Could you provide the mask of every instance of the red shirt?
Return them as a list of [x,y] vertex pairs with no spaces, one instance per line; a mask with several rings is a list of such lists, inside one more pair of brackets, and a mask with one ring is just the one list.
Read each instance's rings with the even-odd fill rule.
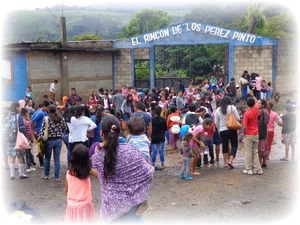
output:
[[214,135],[213,129],[215,128],[215,124],[213,122],[212,125],[210,129],[204,129],[205,133],[206,131],[207,133],[206,137],[213,137]]
[[175,124],[179,124],[175,122],[170,120],[171,117],[174,116],[178,116],[179,118],[179,114],[175,112],[175,113],[170,114],[167,118],[167,128],[169,129]]
[[256,104],[252,109],[248,110],[244,113],[244,117],[243,124],[245,126],[246,132],[245,130],[245,135],[258,135],[258,105]]

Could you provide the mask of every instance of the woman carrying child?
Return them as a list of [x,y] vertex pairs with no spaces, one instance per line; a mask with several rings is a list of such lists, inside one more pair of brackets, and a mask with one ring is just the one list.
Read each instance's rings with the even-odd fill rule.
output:
[[117,223],[125,222],[130,223],[141,221],[142,217],[140,215],[148,208],[144,201],[148,195],[148,191],[153,178],[154,168],[137,148],[129,144],[119,144],[118,140],[120,131],[120,124],[118,120],[115,116],[108,116],[103,118],[101,125],[101,134],[103,141],[100,145],[100,148],[96,147],[95,152],[91,157],[94,167],[98,173],[98,178],[100,182],[101,190],[100,223],[109,223],[113,221]]
[[92,203],[91,184],[89,175],[93,176],[97,178],[98,174],[97,174],[96,170],[92,169],[92,165],[91,161],[89,157],[89,151],[87,147],[82,144],[78,144],[73,150],[71,156],[69,169],[68,169],[65,180],[65,190],[67,198],[68,205],[67,206],[64,222],[68,224],[75,224],[79,223],[83,224],[92,223],[94,222],[94,207]]
[[[193,153],[193,148],[190,143],[193,137],[193,134],[190,132],[186,132],[184,135],[183,141],[181,143],[180,149],[180,153],[183,157],[183,166],[180,173],[180,179],[192,180],[194,178],[190,176],[190,169],[192,157],[194,156]],[[186,171],[186,176],[184,176],[184,172]]]

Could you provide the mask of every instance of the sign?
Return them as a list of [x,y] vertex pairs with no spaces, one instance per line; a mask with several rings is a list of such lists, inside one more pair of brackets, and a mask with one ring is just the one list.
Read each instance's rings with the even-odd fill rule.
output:
[[164,28],[151,32],[140,35],[114,43],[114,48],[140,48],[149,47],[155,45],[174,45],[178,44],[180,45],[203,44],[223,44],[230,43],[236,46],[255,45],[276,45],[276,40],[266,37],[259,36],[254,34],[247,33],[240,31],[229,29],[217,26],[193,22],[189,22],[185,23],[179,24]]

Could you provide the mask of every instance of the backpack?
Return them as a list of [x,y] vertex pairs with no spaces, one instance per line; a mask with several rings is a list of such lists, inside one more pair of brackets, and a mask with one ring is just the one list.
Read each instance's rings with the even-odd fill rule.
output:
[[195,125],[199,124],[199,115],[193,113],[186,116],[186,123],[184,124],[189,125],[195,124]]
[[16,141],[17,135],[17,129],[16,118],[16,114],[12,113],[6,117],[3,132],[4,130],[4,136],[7,141],[10,142]]

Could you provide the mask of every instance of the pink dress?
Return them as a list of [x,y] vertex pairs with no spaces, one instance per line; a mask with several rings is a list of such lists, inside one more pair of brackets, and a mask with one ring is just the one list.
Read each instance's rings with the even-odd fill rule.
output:
[[193,100],[194,90],[190,91],[189,89],[185,91],[185,98],[186,96],[185,103],[188,104],[192,104],[193,102]]
[[90,178],[88,177],[85,179],[79,179],[75,176],[71,176],[68,170],[66,177],[68,185],[67,200],[68,203],[65,216],[65,223],[67,224],[80,223],[84,224],[89,223],[94,223],[94,207],[92,203],[91,187]]

